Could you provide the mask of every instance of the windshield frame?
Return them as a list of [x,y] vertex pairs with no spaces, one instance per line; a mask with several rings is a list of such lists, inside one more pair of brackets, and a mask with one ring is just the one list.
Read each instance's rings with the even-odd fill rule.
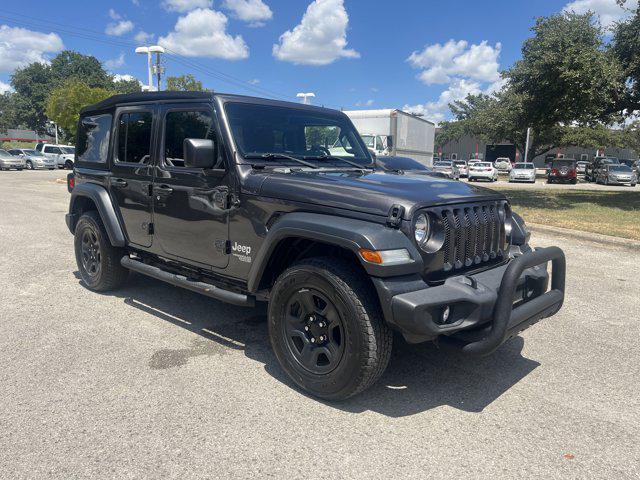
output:
[[[335,165],[323,165],[324,162],[331,161],[331,157],[348,160],[358,164],[365,168],[375,168],[374,158],[350,119],[341,112],[325,109],[294,104],[280,104],[276,102],[250,101],[244,101],[236,99],[230,99],[222,102],[221,108],[228,135],[237,155],[236,160],[237,165],[247,165],[256,166],[257,161],[261,167],[273,166],[277,167],[288,166],[291,161],[284,158],[279,158],[280,155],[293,157],[308,161],[316,162],[319,168],[328,168],[332,170],[352,170],[358,167],[345,164]],[[363,156],[347,156],[331,153],[324,158],[309,151],[303,152],[260,152],[244,151],[245,145],[241,145],[236,136],[233,129],[233,113],[231,109],[237,106],[242,107],[277,109],[284,111],[291,111],[303,116],[315,117],[324,121],[340,129],[340,133],[345,135],[351,143],[357,144]],[[255,157],[261,154],[273,154],[272,158],[263,160]],[[321,126],[318,124],[309,124],[304,127]]]

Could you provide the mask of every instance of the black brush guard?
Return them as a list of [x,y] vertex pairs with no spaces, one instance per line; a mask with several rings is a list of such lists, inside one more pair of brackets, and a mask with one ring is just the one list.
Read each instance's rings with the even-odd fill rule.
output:
[[[464,339],[472,341],[463,347],[463,351],[468,354],[481,356],[490,354],[507,340],[538,321],[554,314],[561,308],[564,300],[566,265],[565,255],[559,247],[547,247],[530,252],[516,258],[510,262],[503,276],[498,292],[498,297],[494,309],[493,321],[488,329],[477,332],[465,332]],[[552,262],[552,277],[550,290],[543,294],[514,308],[513,300],[515,295],[519,278],[526,269],[548,262]]]

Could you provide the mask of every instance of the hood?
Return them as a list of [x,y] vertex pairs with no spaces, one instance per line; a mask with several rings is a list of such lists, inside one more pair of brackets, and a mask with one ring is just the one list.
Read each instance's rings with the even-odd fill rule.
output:
[[308,203],[378,215],[387,216],[394,205],[404,206],[406,219],[410,218],[415,209],[437,205],[478,201],[497,198],[504,199],[502,194],[478,186],[434,176],[408,173],[402,174],[381,171],[371,172],[349,171],[334,172],[326,171],[299,171],[288,173],[265,172],[251,174],[265,176],[258,193],[263,196],[303,203]]

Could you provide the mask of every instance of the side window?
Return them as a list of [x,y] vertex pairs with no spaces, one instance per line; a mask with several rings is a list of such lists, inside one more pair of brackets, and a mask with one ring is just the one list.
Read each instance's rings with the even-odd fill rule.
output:
[[121,115],[118,122],[118,137],[117,154],[115,160],[119,162],[149,164],[151,159],[150,154],[152,131],[152,113],[148,112],[128,112]]
[[380,136],[376,136],[376,150],[380,152],[384,151],[384,147],[382,139]]
[[112,114],[95,115],[85,116],[81,118],[78,132],[78,142],[76,150],[77,158],[78,162],[95,163],[106,163],[108,155],[109,144],[112,121]]
[[44,150],[45,153],[55,154],[59,154],[62,153],[59,147],[46,146]]
[[[216,134],[211,111],[193,111],[171,111],[167,113],[165,121],[164,160],[166,165],[176,167],[185,167],[183,146],[185,139],[209,139],[217,143]],[[215,168],[222,168],[222,160],[219,154],[219,149],[215,147],[218,157]]]

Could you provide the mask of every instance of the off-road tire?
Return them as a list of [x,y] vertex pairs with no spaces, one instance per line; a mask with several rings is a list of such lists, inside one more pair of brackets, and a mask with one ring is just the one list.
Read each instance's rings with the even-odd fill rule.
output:
[[[83,281],[89,289],[100,292],[104,292],[116,289],[122,285],[126,280],[129,273],[128,269],[123,267],[120,262],[125,253],[123,249],[112,246],[109,239],[99,214],[95,211],[90,211],[83,214],[79,219],[76,225],[74,233],[74,247],[77,265],[80,274]],[[97,240],[100,257],[99,266],[100,264],[99,272],[95,275],[90,274],[84,267],[82,259],[82,246],[83,236],[86,230],[93,232]]]
[[[269,304],[268,323],[270,340],[279,363],[290,378],[302,389],[317,397],[333,401],[347,399],[365,390],[377,381],[387,367],[391,353],[393,334],[383,319],[374,289],[362,271],[347,261],[322,257],[304,260],[290,267],[279,276],[272,290]],[[336,308],[344,325],[345,339],[344,350],[340,362],[334,370],[322,375],[312,373],[299,364],[288,346],[283,324],[290,298],[305,286],[326,293]]]

